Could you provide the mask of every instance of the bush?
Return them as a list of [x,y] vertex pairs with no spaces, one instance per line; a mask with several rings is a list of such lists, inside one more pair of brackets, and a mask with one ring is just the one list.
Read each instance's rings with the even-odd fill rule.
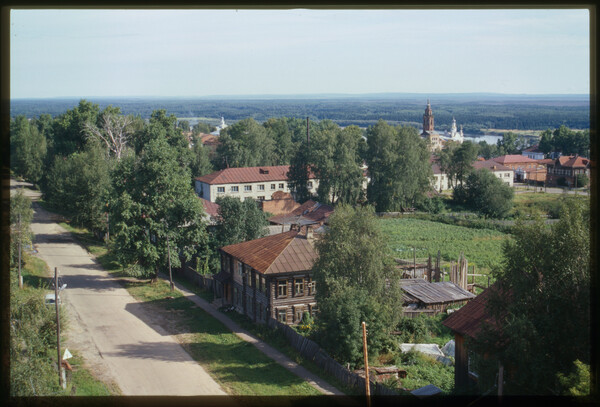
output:
[[419,208],[429,213],[436,214],[443,212],[446,207],[444,201],[441,197],[436,196],[436,197],[429,198],[424,200]]
[[580,188],[586,187],[589,183],[589,179],[587,175],[585,174],[577,174],[575,180],[575,187]]

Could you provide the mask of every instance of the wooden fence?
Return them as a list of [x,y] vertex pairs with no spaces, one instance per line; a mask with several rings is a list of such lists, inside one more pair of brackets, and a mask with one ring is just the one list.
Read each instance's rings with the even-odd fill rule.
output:
[[[305,358],[311,361],[341,382],[350,387],[353,387],[362,392],[365,388],[365,378],[349,370],[341,365],[328,355],[313,341],[300,335],[292,328],[274,319],[269,318],[267,324],[270,328],[281,330],[290,344],[295,349]],[[379,383],[370,381],[371,395],[388,396],[399,395],[396,392]]]
[[196,272],[191,265],[193,262],[185,262],[182,258],[181,262],[183,267],[179,268],[173,268],[174,275],[178,275],[184,278],[196,286],[214,291],[214,280],[212,275],[202,275]]

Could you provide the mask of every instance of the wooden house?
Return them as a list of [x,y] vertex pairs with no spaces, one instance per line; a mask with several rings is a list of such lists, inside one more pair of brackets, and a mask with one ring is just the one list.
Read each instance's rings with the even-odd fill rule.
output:
[[215,292],[221,297],[224,305],[232,305],[237,312],[247,315],[255,322],[264,323],[269,317],[291,326],[300,323],[305,310],[312,315],[316,312],[315,291],[315,283],[311,280],[312,266],[317,256],[313,246],[311,229],[301,234],[297,229],[286,232],[227,246],[221,248],[221,272],[215,275],[216,288]]
[[498,326],[494,319],[489,313],[487,309],[487,303],[494,290],[497,290],[497,285],[492,285],[460,309],[449,316],[441,323],[453,331],[455,336],[455,389],[459,390],[468,388],[469,377],[468,352],[466,344],[466,338],[475,339],[481,330],[483,323],[488,323],[494,326]]

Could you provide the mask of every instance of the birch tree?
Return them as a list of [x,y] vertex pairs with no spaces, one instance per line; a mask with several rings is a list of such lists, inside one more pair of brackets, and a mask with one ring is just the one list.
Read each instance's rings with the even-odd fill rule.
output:
[[98,120],[100,127],[89,121],[85,123],[85,130],[89,136],[101,140],[115,157],[119,161],[124,151],[128,146],[133,130],[131,126],[133,119],[131,116],[123,116],[118,107],[114,108],[110,104],[100,115]]

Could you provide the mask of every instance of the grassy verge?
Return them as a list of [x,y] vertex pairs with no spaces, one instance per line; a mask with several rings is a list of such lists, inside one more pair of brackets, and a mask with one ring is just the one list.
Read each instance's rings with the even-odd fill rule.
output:
[[[89,370],[83,367],[83,361],[77,354],[76,350],[70,350],[75,356],[69,361],[75,369],[67,375],[67,388],[63,390],[58,385],[58,375],[56,369],[56,353],[55,314],[52,307],[43,306],[45,294],[49,292],[50,271],[44,261],[24,252],[22,269],[23,289],[19,289],[15,271],[11,273],[11,326],[18,326],[18,330],[11,332],[11,394],[18,396],[111,395],[119,394],[118,388],[108,386],[95,378]],[[66,333],[68,322],[65,313],[61,311],[61,325]]]
[[167,283],[162,280],[152,284],[130,281],[125,284],[130,293],[152,310],[152,314],[165,322],[161,325],[170,335],[174,335],[191,356],[200,363],[228,394],[235,395],[270,396],[275,395],[307,396],[320,394],[316,389],[269,358],[252,345],[239,338],[220,322],[208,314],[177,292],[171,292]]

